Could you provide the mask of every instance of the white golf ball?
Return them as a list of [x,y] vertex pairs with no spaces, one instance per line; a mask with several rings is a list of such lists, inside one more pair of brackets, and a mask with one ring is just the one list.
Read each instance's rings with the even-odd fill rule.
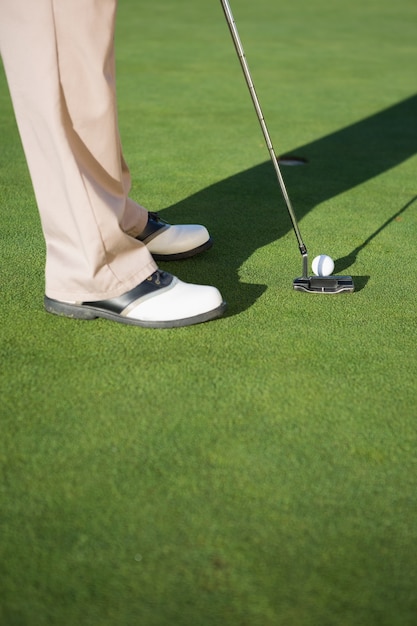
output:
[[313,259],[312,264],[312,270],[316,276],[327,276],[331,275],[334,269],[334,263],[331,257],[327,255],[324,254],[317,256]]

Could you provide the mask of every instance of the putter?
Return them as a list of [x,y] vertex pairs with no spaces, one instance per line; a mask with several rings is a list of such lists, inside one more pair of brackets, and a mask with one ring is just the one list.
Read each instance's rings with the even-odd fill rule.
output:
[[278,180],[279,184],[291,221],[297,240],[299,249],[302,256],[302,276],[293,280],[293,288],[298,291],[332,294],[343,292],[352,292],[354,288],[352,277],[348,276],[308,276],[308,253],[299,228],[294,210],[288,194],[266,123],[249,69],[243,48],[230,5],[228,0],[220,0],[241,66],[263,134]]

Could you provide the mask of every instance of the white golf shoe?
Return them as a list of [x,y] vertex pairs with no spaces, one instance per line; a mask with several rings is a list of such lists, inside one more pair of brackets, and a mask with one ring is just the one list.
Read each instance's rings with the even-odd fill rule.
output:
[[169,261],[188,258],[209,249],[213,244],[208,231],[204,226],[195,224],[177,225],[171,225],[161,219],[157,213],[150,212],[148,216],[148,222],[144,231],[136,238],[144,243],[155,260]]
[[168,328],[185,326],[205,322],[219,317],[224,313],[226,306],[219,291],[215,287],[185,283],[169,273],[157,269],[149,278],[121,296],[105,300],[88,302],[64,302],[45,297],[44,304],[47,311],[54,314],[79,319],[89,320],[97,318],[103,318],[117,322],[151,328]]

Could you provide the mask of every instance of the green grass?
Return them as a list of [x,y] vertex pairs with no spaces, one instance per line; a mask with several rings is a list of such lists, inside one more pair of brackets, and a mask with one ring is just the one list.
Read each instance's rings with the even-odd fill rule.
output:
[[417,234],[415,44],[416,5],[413,0],[336,2],[252,3],[235,0],[233,9],[277,152],[307,155],[308,166],[282,170],[311,256],[324,252],[336,258],[336,271],[353,275],[357,289],[354,294],[324,297],[293,292],[291,280],[302,272],[300,255],[218,2],[120,1],[117,40],[120,123],[125,155],[134,176],[133,197],[173,222],[204,222],[215,236],[215,248],[195,260],[162,266],[187,280],[218,285],[229,304],[227,316],[216,322],[184,329],[153,331],[100,321],[80,322],[48,316],[43,309],[43,237],[3,75],[0,79],[1,331],[0,625],[8,626],[414,626],[417,622],[416,427],[415,423],[416,337],[415,243]]

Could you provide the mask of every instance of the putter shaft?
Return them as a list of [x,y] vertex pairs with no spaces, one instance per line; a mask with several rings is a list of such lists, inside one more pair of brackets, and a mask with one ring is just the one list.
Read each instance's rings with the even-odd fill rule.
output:
[[262,131],[278,180],[298,243],[299,248],[303,258],[303,272],[306,277],[308,271],[307,250],[302,238],[293,207],[286,188],[271,139],[260,104],[251,75],[240,38],[228,0],[221,0],[221,2],[226,19],[243,72],[251,97]]
[[279,183],[298,243],[302,257],[303,269],[303,276],[294,280],[293,285],[295,290],[311,293],[323,293],[332,294],[344,292],[351,292],[355,289],[351,276],[332,276],[326,277],[308,276],[308,254],[299,229],[297,221],[280,169],[278,161],[268,130],[262,110],[259,102],[240,38],[228,0],[221,0],[221,2],[226,19],[251,97],[262,131]]

